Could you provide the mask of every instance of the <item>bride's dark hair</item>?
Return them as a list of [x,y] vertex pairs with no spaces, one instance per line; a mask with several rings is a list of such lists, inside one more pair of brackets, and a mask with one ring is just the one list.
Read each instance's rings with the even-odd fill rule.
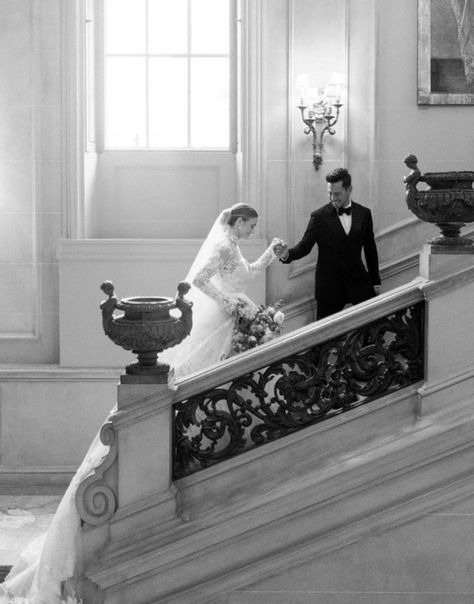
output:
[[247,204],[243,203],[239,203],[234,205],[230,208],[224,211],[224,222],[230,226],[234,225],[238,218],[242,218],[245,222],[246,221],[252,218],[258,218],[258,212],[251,206]]

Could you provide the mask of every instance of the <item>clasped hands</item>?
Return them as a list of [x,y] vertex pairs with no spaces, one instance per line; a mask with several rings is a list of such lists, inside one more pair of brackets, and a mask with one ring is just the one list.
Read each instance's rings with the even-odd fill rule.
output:
[[273,251],[277,257],[281,259],[285,259],[288,253],[289,246],[288,245],[285,241],[279,238],[274,238],[271,244]]
[[[252,314],[258,310],[258,306],[246,296],[239,295],[233,298],[229,305],[228,311],[234,315],[239,315]],[[270,247],[278,258],[286,258],[289,247],[287,243],[280,238],[276,237],[271,241]]]

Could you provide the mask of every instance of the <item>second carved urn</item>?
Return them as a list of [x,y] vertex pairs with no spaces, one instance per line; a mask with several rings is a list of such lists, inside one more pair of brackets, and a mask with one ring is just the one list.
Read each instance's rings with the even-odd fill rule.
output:
[[[473,244],[473,240],[461,235],[461,228],[470,222],[474,222],[474,171],[428,172],[422,175],[417,165],[418,159],[413,155],[408,155],[404,161],[410,171],[404,178],[406,189],[406,202],[409,209],[419,218],[424,221],[434,223],[440,228],[442,236],[433,239],[428,242],[435,246],[446,246],[446,252],[456,248],[464,248]],[[421,189],[417,188],[418,183],[426,183],[429,188]]]

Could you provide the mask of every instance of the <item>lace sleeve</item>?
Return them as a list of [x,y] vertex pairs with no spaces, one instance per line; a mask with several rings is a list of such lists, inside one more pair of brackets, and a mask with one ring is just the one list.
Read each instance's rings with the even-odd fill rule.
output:
[[229,258],[230,254],[230,250],[224,244],[216,247],[205,264],[196,274],[192,283],[221,306],[231,315],[234,310],[235,302],[233,302],[212,283],[211,279],[226,262]]
[[261,256],[256,260],[254,262],[250,263],[245,260],[243,261],[246,263],[248,272],[251,277],[253,277],[262,271],[267,267],[275,260],[276,256],[273,250],[273,246],[269,246]]

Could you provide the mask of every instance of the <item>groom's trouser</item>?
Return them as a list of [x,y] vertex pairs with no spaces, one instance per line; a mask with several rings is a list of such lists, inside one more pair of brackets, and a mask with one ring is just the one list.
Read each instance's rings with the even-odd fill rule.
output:
[[376,294],[373,287],[365,288],[356,292],[351,292],[351,294],[345,294],[337,296],[325,297],[320,297],[316,299],[317,305],[316,321],[341,311],[348,303],[354,305],[376,296]]

